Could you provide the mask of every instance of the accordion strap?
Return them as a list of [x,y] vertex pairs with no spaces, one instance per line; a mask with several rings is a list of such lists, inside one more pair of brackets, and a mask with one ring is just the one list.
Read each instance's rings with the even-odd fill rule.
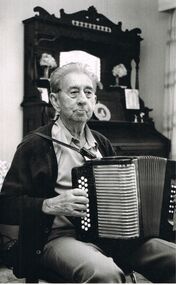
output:
[[51,137],[42,133],[38,132],[34,132],[34,134],[35,134],[46,139],[54,142],[63,146],[71,149],[79,153],[80,154],[84,157],[86,157],[90,159],[95,159],[96,157],[95,155],[90,152],[90,151],[83,147],[84,148],[80,148],[80,149],[70,145],[58,140]]

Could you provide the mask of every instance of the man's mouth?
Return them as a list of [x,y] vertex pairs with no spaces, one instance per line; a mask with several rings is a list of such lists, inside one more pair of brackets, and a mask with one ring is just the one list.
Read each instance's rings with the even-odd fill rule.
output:
[[81,113],[86,113],[87,111],[83,109],[77,109],[76,112]]

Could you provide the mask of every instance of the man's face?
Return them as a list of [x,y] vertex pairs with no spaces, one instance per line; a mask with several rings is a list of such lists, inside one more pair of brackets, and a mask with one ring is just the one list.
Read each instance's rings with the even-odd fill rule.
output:
[[62,119],[77,122],[81,122],[83,123],[88,121],[91,117],[93,113],[96,102],[95,88],[90,78],[86,74],[82,73],[75,72],[71,72],[64,77],[61,83],[60,87],[61,91],[57,95],[57,103],[60,108],[60,116]]

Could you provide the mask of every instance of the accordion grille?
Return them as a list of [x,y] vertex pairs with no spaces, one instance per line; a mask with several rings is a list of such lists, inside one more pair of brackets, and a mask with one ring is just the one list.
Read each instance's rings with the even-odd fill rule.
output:
[[125,239],[139,237],[140,234],[139,229],[139,208],[138,189],[138,185],[136,177],[136,167],[134,163],[126,164],[101,165],[97,165],[93,168],[95,180],[96,187],[97,205],[98,233],[99,237],[106,238],[121,238]]

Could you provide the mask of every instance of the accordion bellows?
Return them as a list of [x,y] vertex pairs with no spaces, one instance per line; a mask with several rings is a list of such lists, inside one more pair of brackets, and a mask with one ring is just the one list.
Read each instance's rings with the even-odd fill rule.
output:
[[168,183],[166,183],[166,175],[168,168],[169,161],[167,159],[153,156],[142,156],[140,157],[112,157],[88,161],[81,167],[77,167],[72,170],[73,187],[77,187],[85,190],[89,199],[89,203],[87,206],[87,212],[86,217],[80,219],[76,219],[76,229],[79,236],[91,240],[97,238],[124,239],[129,239],[155,236],[159,236],[162,220],[172,219],[174,209],[172,192],[176,190],[174,187],[168,187]]

